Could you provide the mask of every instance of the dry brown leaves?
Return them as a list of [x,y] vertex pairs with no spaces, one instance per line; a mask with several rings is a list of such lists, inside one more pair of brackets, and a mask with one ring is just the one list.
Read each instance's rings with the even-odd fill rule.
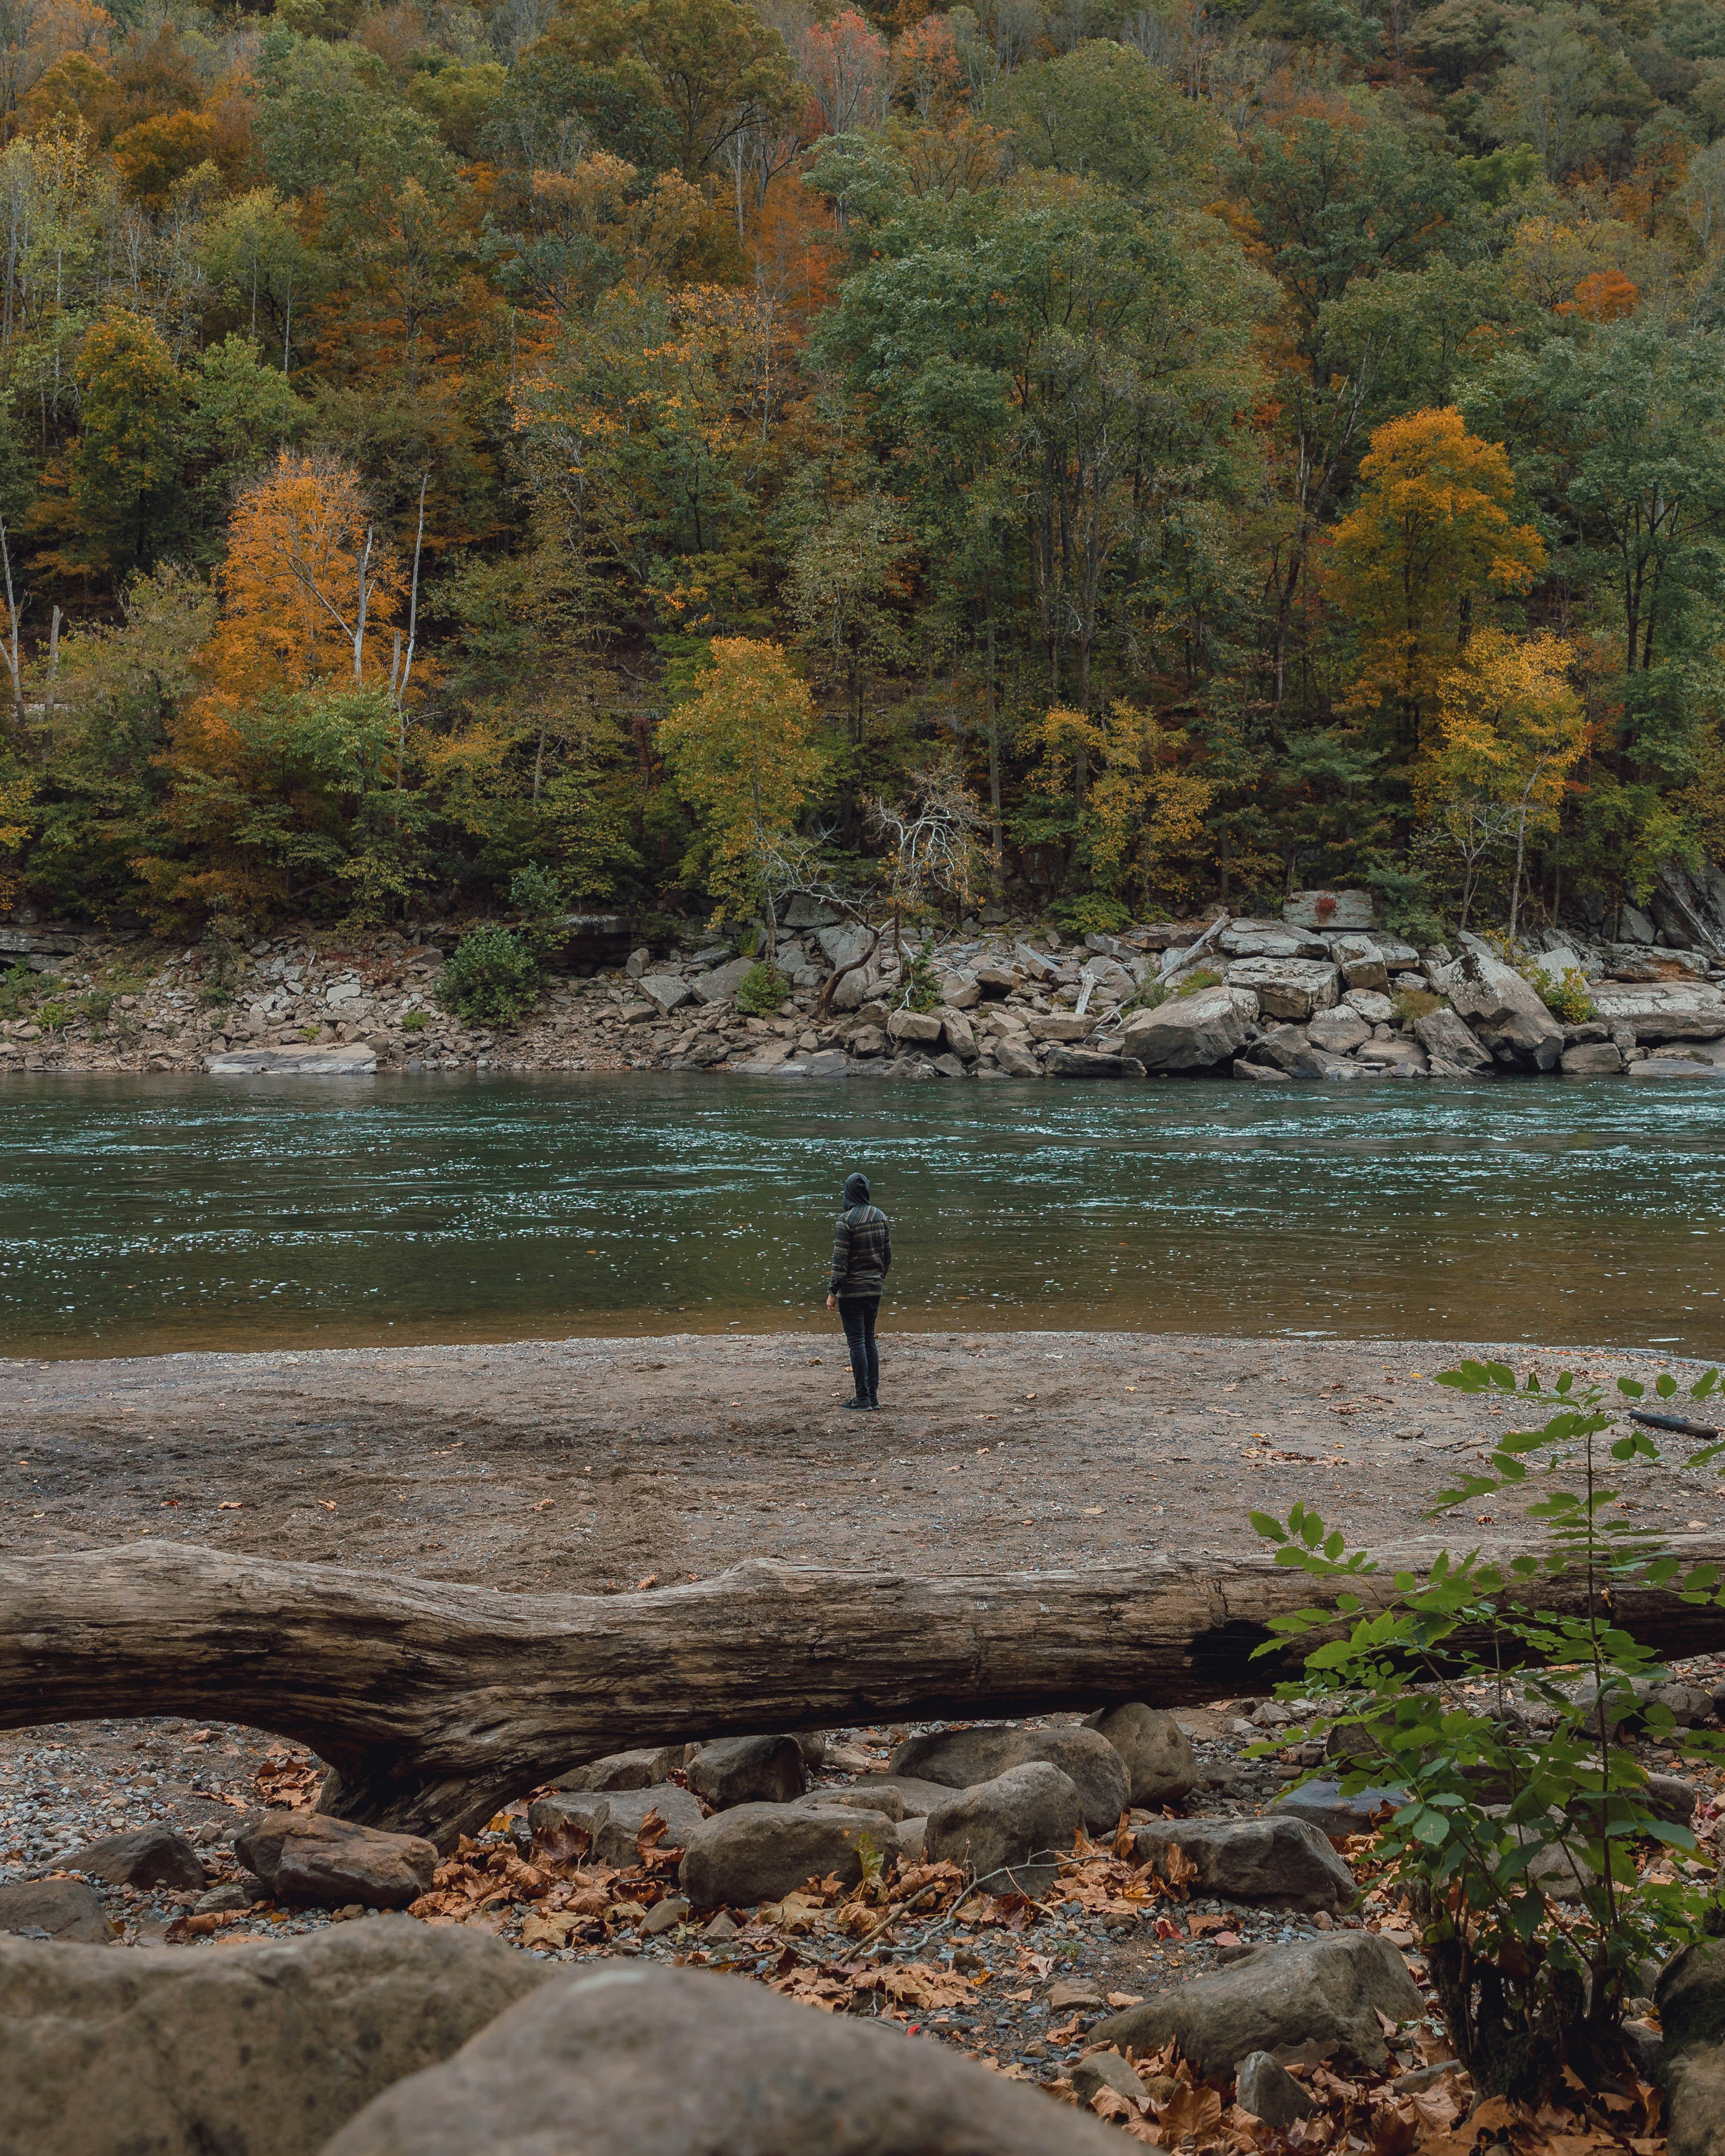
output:
[[280,1747],[273,1748],[259,1764],[254,1778],[259,1803],[267,1807],[302,1810],[315,1809],[323,1780],[323,1769],[311,1754]]

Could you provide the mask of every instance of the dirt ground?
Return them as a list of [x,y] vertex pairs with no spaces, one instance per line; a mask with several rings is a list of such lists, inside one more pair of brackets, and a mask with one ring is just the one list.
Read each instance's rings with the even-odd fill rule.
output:
[[[1527,1418],[1434,1382],[1466,1354],[1497,1353],[1519,1371],[1655,1377],[1655,1358],[1595,1351],[1543,1354],[1479,1345],[956,1332],[883,1334],[882,1412],[842,1410],[850,1389],[842,1340],[780,1333],[0,1364],[0,1548],[22,1556],[160,1536],[274,1557],[326,1559],[518,1589],[587,1591],[710,1575],[747,1557],[935,1573],[1125,1563],[1161,1548],[1243,1552],[1255,1544],[1247,1512],[1313,1502],[1357,1543],[1442,1533],[1420,1513],[1493,1430]],[[1628,1507],[1651,1525],[1725,1525],[1717,1475],[1685,1476],[1644,1467],[1620,1478]],[[1678,1437],[1666,1443],[1668,1465],[1692,1449]]]

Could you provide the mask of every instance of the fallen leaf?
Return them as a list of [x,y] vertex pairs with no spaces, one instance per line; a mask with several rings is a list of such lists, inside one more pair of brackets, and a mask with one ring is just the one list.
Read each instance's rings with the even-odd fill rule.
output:
[[222,1501],[218,1507],[218,1512],[238,1511],[243,1509],[243,1503],[238,1501]]
[[657,1585],[659,1577],[655,1571],[636,1582],[634,1592],[644,1591]]
[[1106,1994],[1106,2001],[1111,2008],[1124,2009],[1142,2003],[1142,1995],[1127,1994],[1122,1991],[1115,1991]]
[[1190,2135],[1200,2138],[1214,2131],[1220,2122],[1223,2107],[1219,2093],[1212,2088],[1183,2086],[1166,2105],[1156,2108],[1157,2123],[1171,2142],[1178,2142]]
[[336,1502],[328,1500],[320,1500],[316,1502],[323,1508],[332,1511],[337,1509]]
[[535,1502],[532,1508],[536,1513],[552,1508],[556,1501],[551,1497]]

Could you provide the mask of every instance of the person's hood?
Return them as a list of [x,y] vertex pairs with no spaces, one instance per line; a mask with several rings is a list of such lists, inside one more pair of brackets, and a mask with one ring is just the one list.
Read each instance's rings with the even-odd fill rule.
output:
[[862,1205],[870,1203],[870,1192],[869,1182],[865,1175],[856,1173],[848,1177],[844,1187],[844,1198],[848,1205]]

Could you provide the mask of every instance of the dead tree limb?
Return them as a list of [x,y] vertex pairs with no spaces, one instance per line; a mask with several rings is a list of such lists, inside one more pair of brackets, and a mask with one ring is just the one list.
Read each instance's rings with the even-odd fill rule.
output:
[[[1014,1715],[1135,1699],[1170,1707],[1266,1689],[1297,1665],[1250,1659],[1271,1617],[1322,1599],[1316,1582],[1258,1557],[1162,1556],[1131,1568],[920,1578],[887,1572],[849,1573],[756,1559],[699,1583],[623,1596],[540,1596],[151,1542],[121,1548],[0,1561],[0,1727],[164,1712],[237,1719],[310,1745],[335,1769],[324,1805],[343,1816],[451,1843],[509,1799],[573,1763],[629,1747],[737,1732],[850,1725],[880,1717]],[[1668,1656],[1714,1651],[1725,1645],[1725,1610],[1649,1589],[1613,1589],[1613,1616]],[[1382,1573],[1347,1583],[1368,1601],[1387,1599],[1395,1569],[1423,1570],[1437,1544],[1384,1552]],[[1669,1546],[1697,1562],[1725,1562],[1725,1538],[1690,1534]],[[1581,1580],[1542,1583],[1543,1605],[1580,1610]]]

